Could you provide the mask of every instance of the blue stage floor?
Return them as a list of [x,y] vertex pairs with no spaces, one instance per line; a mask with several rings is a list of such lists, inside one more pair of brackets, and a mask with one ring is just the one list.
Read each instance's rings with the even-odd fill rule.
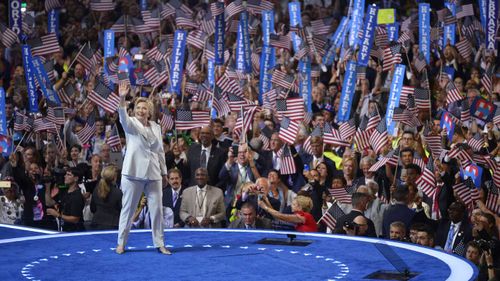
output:
[[376,248],[374,243],[387,243],[409,266],[409,270],[421,273],[410,280],[472,280],[478,274],[472,264],[462,258],[415,245],[390,241],[321,234],[297,234],[297,239],[313,241],[306,247],[294,246],[261,245],[255,242],[263,238],[286,238],[285,232],[267,232],[255,231],[251,232],[228,230],[198,230],[186,229],[166,230],[165,234],[167,247],[174,253],[171,257],[158,254],[152,245],[150,231],[138,231],[130,234],[127,252],[122,255],[115,254],[116,232],[90,232],[71,234],[41,234],[17,229],[5,228],[0,225],[1,238],[0,245],[0,280],[200,280],[336,280],[361,280],[367,275],[378,270],[396,270]]

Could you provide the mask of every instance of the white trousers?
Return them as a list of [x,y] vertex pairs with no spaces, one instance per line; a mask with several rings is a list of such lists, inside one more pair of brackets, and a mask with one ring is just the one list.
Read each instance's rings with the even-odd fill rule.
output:
[[128,239],[128,237],[132,224],[132,218],[138,205],[142,193],[144,192],[146,196],[151,219],[152,237],[154,245],[156,248],[164,246],[164,233],[162,221],[163,220],[162,207],[162,180],[141,180],[130,178],[122,174],[121,183],[121,188],[123,193],[122,202],[122,207],[120,215],[118,238],[118,245],[122,245],[125,246]]

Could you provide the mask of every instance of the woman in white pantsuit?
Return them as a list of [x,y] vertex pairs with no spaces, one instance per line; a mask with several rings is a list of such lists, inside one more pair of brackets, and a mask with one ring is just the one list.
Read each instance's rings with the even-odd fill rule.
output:
[[123,193],[118,236],[118,244],[116,249],[116,253],[121,254],[125,252],[125,247],[132,224],[131,220],[138,204],[142,193],[146,194],[147,199],[151,216],[151,223],[153,242],[159,253],[166,254],[172,254],[164,247],[164,232],[162,226],[162,180],[166,180],[167,169],[165,163],[165,158],[162,141],[161,128],[156,122],[150,121],[153,111],[153,105],[151,101],[145,98],[138,98],[135,103],[134,110],[134,117],[128,117],[125,98],[129,91],[129,86],[122,82],[119,87],[120,102],[120,106],[118,110],[119,118],[126,135],[126,151],[123,163],[121,184],[121,188]]

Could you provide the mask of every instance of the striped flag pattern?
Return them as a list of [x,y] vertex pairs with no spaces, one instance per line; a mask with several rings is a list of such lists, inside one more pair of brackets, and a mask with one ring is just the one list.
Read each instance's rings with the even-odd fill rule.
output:
[[58,53],[60,50],[59,42],[55,33],[51,33],[44,36],[42,36],[38,38],[34,38],[27,41],[28,45],[32,46],[31,47],[32,55],[35,56],[42,56],[49,55],[54,53]]
[[385,120],[384,120],[378,123],[378,125],[370,136],[369,141],[370,144],[374,150],[377,154],[381,151],[388,142],[388,139],[387,128]]
[[106,111],[110,113],[115,112],[118,108],[120,102],[120,98],[109,88],[105,84],[99,80],[97,80],[95,88],[91,92],[88,97],[92,102],[101,107]]
[[332,230],[334,230],[336,226],[337,220],[345,214],[336,202],[333,202],[329,209],[327,211],[323,216],[321,220],[325,223],[325,225],[331,229]]
[[284,116],[280,124],[279,138],[285,142],[289,144],[294,144],[297,135],[299,130],[299,123],[285,116]]
[[285,116],[291,119],[292,120],[302,120],[304,117],[304,103],[302,98],[298,97],[299,98],[277,99],[276,102],[276,107],[277,113],[281,116]]
[[278,157],[280,157],[281,161],[280,172],[282,175],[286,175],[295,174],[297,170],[295,164],[294,160],[289,147],[288,145],[283,145],[282,149],[279,151],[282,153],[278,153]]
[[454,102],[459,101],[463,99],[463,97],[458,89],[455,85],[453,81],[450,80],[447,85],[446,88],[447,95],[446,100],[447,103],[450,104]]
[[175,123],[176,129],[181,130],[189,130],[195,128],[199,128],[204,126],[208,126],[210,123],[210,113],[207,111],[200,111],[180,109],[176,113],[176,118]]

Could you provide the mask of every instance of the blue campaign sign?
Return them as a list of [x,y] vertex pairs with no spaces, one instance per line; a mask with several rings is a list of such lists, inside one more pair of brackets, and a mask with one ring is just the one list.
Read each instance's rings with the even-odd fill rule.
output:
[[483,170],[483,168],[479,166],[472,164],[471,164],[467,166],[462,170],[461,168],[460,175],[463,180],[467,180],[465,179],[470,178],[473,180],[474,184],[477,188],[481,188],[481,182]]
[[419,48],[423,53],[428,65],[430,62],[430,4],[426,3],[420,3],[419,6]]
[[400,95],[404,78],[406,66],[405,65],[397,64],[395,68],[390,90],[390,95],[387,107],[386,119],[387,129],[389,134],[393,135],[397,134],[396,127],[396,123],[392,120],[394,112],[395,107],[399,105]]
[[350,114],[352,103],[353,98],[355,90],[356,78],[356,63],[352,61],[349,61],[346,68],[346,71],[343,83],[344,87],[343,86],[341,96],[340,103],[339,112],[337,116],[337,122],[342,122],[350,120]]

